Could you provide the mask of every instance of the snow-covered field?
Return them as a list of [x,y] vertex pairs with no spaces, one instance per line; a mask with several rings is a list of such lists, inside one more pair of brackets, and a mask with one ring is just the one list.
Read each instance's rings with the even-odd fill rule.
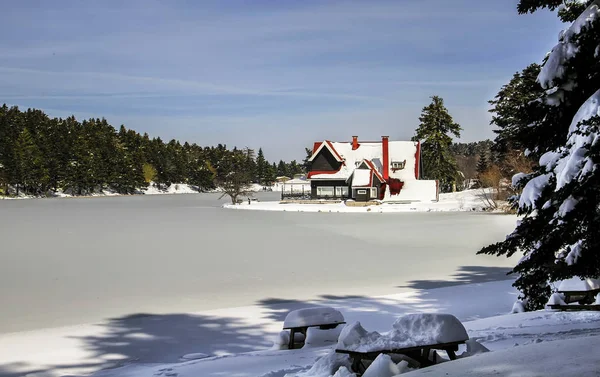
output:
[[474,189],[453,193],[447,193],[439,194],[439,202],[416,202],[403,204],[399,203],[387,203],[379,205],[364,207],[358,207],[348,206],[344,203],[315,203],[308,204],[286,203],[281,203],[277,201],[258,202],[254,201],[249,204],[246,201],[239,205],[225,204],[224,207],[229,209],[248,210],[276,211],[297,212],[328,212],[369,213],[419,212],[476,211],[483,211],[489,208],[489,204],[485,199],[485,195],[482,189]]
[[[112,366],[123,366],[97,373],[110,376],[257,376],[282,377],[287,373],[306,371],[327,349],[268,351],[288,311],[314,305],[331,305],[342,311],[348,321],[358,320],[367,330],[387,331],[398,315],[410,312],[448,312],[463,320],[470,336],[480,339],[489,349],[498,350],[535,342],[595,334],[599,321],[593,314],[529,313],[491,319],[482,319],[510,311],[516,296],[504,274],[515,261],[475,254],[479,247],[500,239],[515,225],[515,216],[474,213],[429,213],[383,214],[374,217],[357,214],[224,211],[216,193],[195,195],[139,196],[87,199],[15,201],[0,202],[0,238],[3,246],[0,250],[0,376],[71,376],[91,373]],[[277,193],[260,194],[259,200],[275,200]]]
[[[99,377],[136,376],[220,377],[225,376],[254,377],[280,377],[308,371],[318,358],[331,350],[327,347],[277,351],[269,350],[272,341],[282,326],[284,317],[289,311],[308,306],[321,305],[333,306],[342,312],[348,322],[359,321],[369,331],[387,331],[398,316],[406,313],[427,312],[451,313],[463,321],[469,336],[489,348],[492,352],[416,371],[431,376],[495,376],[597,376],[600,355],[592,351],[600,345],[600,313],[568,313],[544,311],[529,313],[507,314],[516,295],[508,280],[492,282],[458,285],[432,289],[418,289],[386,296],[333,297],[310,301],[292,300],[285,302],[274,301],[250,306],[174,315],[141,315],[117,319],[98,325],[83,325],[0,335],[0,375],[17,377],[27,371],[33,376],[81,375],[104,367],[114,367],[94,374]],[[199,360],[184,361],[186,355]]]

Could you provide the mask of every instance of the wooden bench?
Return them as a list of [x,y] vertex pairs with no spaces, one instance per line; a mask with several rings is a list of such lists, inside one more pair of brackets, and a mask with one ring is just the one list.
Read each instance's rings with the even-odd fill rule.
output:
[[283,327],[284,330],[290,330],[288,349],[295,349],[295,336],[298,332],[303,335],[306,342],[308,328],[311,327],[319,328],[321,330],[335,329],[339,325],[347,323],[345,322],[338,322],[336,323],[320,324],[310,325],[298,327]]
[[434,365],[436,362],[429,359],[430,350],[436,350],[445,351],[450,359],[451,360],[455,360],[456,356],[455,352],[458,351],[458,346],[461,344],[465,344],[465,341],[456,341],[458,342],[445,343],[430,345],[417,346],[399,349],[390,349],[366,352],[361,352],[339,349],[335,349],[335,353],[348,354],[352,360],[352,372],[362,375],[365,371],[366,367],[362,360],[374,361],[380,354],[393,354],[404,355],[418,363],[418,365],[410,365],[413,367],[424,367]]

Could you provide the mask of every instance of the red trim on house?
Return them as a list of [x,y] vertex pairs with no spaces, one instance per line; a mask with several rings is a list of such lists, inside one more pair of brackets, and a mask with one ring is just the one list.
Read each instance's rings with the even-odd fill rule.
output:
[[[313,175],[328,174],[334,174],[339,172],[341,168],[340,169],[333,171],[311,171],[307,174],[307,178],[311,178]],[[340,178],[340,180],[342,179],[344,178]]]
[[420,141],[417,141],[416,151],[415,156],[415,179],[419,179],[420,177],[420,173],[419,169],[420,165],[421,149],[421,146]]
[[385,180],[382,175],[378,172],[372,161],[364,159],[366,160],[364,160],[371,169],[380,181],[380,182],[384,183],[385,181]]
[[331,150],[340,162],[344,160],[335,149],[330,141],[326,141],[327,145],[329,146]]
[[314,142],[313,151],[313,156],[319,148],[321,146],[322,142]]
[[389,177],[389,137],[387,136],[382,136],[382,148],[383,170],[383,177],[385,181],[388,181]]

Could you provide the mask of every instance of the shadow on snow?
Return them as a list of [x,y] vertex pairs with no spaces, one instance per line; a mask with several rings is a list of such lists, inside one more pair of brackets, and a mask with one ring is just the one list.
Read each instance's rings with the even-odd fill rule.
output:
[[[67,372],[85,369],[92,371],[135,363],[174,363],[180,361],[181,356],[191,353],[203,353],[216,356],[269,349],[272,344],[271,339],[272,333],[257,325],[248,324],[243,318],[220,317],[186,314],[145,314],[141,313],[110,319],[99,325],[97,333],[75,338],[83,343],[83,349],[90,354],[83,363],[67,365],[56,365],[45,369],[19,362],[0,366],[0,377],[15,377],[33,373],[37,375],[54,375],[59,369],[62,375],[75,375]],[[452,286],[511,279],[506,275],[507,269],[494,267],[464,266],[459,269],[452,280],[415,280],[399,288],[411,288],[411,292],[405,292],[402,297],[393,299],[351,295],[345,296],[321,295],[318,299],[310,301],[269,298],[256,302],[263,310],[263,318],[269,322],[282,322],[290,311],[311,306],[332,306],[343,312],[347,322],[359,321],[369,330],[385,331],[399,315],[414,312],[435,311],[452,313],[462,320],[475,319],[469,311],[469,306],[487,299],[488,293],[476,287],[462,299],[452,298]],[[509,306],[513,296],[508,296],[497,307]],[[438,290],[433,288],[448,288]]]

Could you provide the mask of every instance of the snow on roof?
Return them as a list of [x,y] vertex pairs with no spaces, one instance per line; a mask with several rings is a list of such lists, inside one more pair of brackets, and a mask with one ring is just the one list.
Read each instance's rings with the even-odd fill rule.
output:
[[593,290],[600,289],[600,279],[594,279],[590,278],[582,279],[578,277],[573,277],[573,278],[561,281],[559,285],[558,291],[562,292],[567,291],[588,291]]
[[[314,153],[309,161],[312,161],[325,146],[330,149],[336,158],[339,156],[342,160],[343,164],[339,171],[329,174],[319,174],[311,175],[311,179],[322,180],[328,180],[349,179],[359,163],[365,160],[372,162],[374,169],[380,175],[378,176],[383,182],[383,149],[382,142],[361,142],[359,147],[353,151],[351,142],[324,142]],[[408,141],[388,141],[388,166],[390,166],[390,177],[399,179],[404,181],[409,180],[415,180],[415,166],[416,142]],[[405,168],[394,172],[391,167],[391,162],[401,162],[406,160]]]
[[371,179],[372,173],[371,169],[356,169],[353,174],[352,181],[352,187],[370,186],[371,184]]
[[310,308],[306,308],[293,311],[286,316],[283,327],[284,329],[298,327],[314,326],[330,324],[343,323],[345,322],[343,315],[338,310],[328,307],[314,307]]
[[397,319],[393,326],[392,331],[382,335],[376,332],[368,332],[357,322],[345,327],[340,336],[337,348],[340,349],[361,352],[369,352],[393,349],[399,349],[418,346],[422,346],[465,341],[469,338],[463,325],[455,316],[448,314],[419,313],[406,315]]

